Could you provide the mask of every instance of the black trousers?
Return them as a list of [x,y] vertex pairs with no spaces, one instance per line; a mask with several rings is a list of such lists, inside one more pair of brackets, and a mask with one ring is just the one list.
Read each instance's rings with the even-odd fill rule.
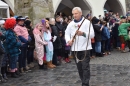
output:
[[[76,60],[74,53],[73,51],[72,54],[74,57],[77,67],[80,78],[82,82],[82,86],[89,86],[90,74],[90,63],[89,65],[90,61],[90,51],[86,51],[86,55],[85,60],[81,61],[77,63]],[[80,51],[78,52],[77,53],[77,58],[81,60],[83,59],[85,55],[85,51]]]

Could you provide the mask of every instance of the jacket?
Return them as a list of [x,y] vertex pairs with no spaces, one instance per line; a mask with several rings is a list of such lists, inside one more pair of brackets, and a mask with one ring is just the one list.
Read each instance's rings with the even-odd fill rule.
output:
[[94,24],[93,26],[95,34],[95,42],[100,42],[102,39],[100,28],[101,28],[100,25]]
[[57,36],[56,40],[53,42],[53,45],[54,49],[61,49],[62,47],[61,39],[59,35],[59,31],[57,27],[54,25],[50,25],[52,30],[52,37]]
[[110,38],[110,33],[108,28],[106,27],[104,27],[102,31],[102,40],[106,40]]
[[5,41],[6,45],[6,47],[5,47],[8,54],[12,57],[18,56],[20,54],[20,50],[19,50],[21,46],[21,43],[15,34],[16,33],[12,30],[7,30],[5,35],[6,39]]
[[128,28],[130,25],[130,23],[123,23],[119,26],[118,31],[119,29],[119,36],[124,36],[125,40],[129,40],[130,39],[128,35]]

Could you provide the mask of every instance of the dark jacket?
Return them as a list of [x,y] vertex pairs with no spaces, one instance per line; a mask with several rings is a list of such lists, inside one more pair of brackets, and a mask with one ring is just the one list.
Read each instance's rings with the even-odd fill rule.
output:
[[60,33],[61,31],[63,35],[64,37],[65,32],[65,28],[64,27],[60,22],[56,22],[56,25],[55,25]]
[[54,25],[50,25],[52,30],[52,37],[57,36],[57,40],[56,38],[55,42],[53,42],[54,49],[61,49],[62,47],[61,40],[59,35],[59,31],[57,27]]
[[2,32],[2,35],[0,36],[0,40],[3,41],[5,40],[5,36],[6,30],[4,28],[0,27],[0,32]]
[[6,45],[6,47],[5,47],[8,54],[12,57],[18,56],[20,54],[20,50],[19,50],[21,46],[21,42],[19,40],[18,42],[18,37],[16,36],[14,31],[12,30],[7,30],[5,35],[6,39],[5,41]]
[[118,37],[119,33],[118,28],[119,28],[119,24],[115,24],[115,25],[112,29],[112,36],[114,37]]
[[93,26],[95,34],[95,42],[101,42],[102,38],[100,29],[101,29],[100,25],[94,24]]
[[25,23],[25,27],[27,28],[29,35],[29,36],[31,39],[28,44],[29,47],[27,48],[31,49],[35,49],[35,40],[32,27],[30,26],[31,22],[30,20],[26,20]]

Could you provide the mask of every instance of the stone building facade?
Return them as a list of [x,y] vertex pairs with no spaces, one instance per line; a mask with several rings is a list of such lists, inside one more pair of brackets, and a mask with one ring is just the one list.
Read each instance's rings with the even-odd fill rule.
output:
[[130,0],[125,0],[126,2],[126,9],[127,11],[130,10]]
[[38,23],[42,18],[49,17],[53,17],[54,15],[53,9],[52,0],[22,0],[18,1],[20,0],[15,0],[15,15],[29,16],[31,20],[32,20],[34,24]]
[[97,16],[102,15],[103,17],[104,13],[104,8],[108,10],[108,11],[112,9],[115,13],[117,12],[121,15],[125,15],[128,9],[129,11],[130,9],[130,0],[19,0],[21,1],[17,0],[1,0],[6,2],[7,2],[7,3],[10,7],[14,13],[16,15],[29,16],[33,22],[34,24],[40,20],[40,19],[48,17],[54,17],[54,14],[58,12],[65,12],[65,14],[70,15],[71,13],[71,11],[73,7],[78,6],[82,8],[83,12],[84,16],[85,15],[89,12],[90,12],[91,9],[93,16]]

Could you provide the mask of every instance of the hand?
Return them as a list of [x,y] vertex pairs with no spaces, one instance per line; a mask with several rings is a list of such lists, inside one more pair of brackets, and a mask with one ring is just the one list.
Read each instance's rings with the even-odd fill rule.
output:
[[103,24],[101,28],[104,28],[104,26]]
[[67,45],[72,46],[73,42],[70,40],[67,44]]
[[77,35],[80,36],[82,36],[84,32],[78,31],[77,30]]
[[44,42],[44,45],[48,45],[48,43],[46,42]]
[[130,30],[130,27],[127,29]]

